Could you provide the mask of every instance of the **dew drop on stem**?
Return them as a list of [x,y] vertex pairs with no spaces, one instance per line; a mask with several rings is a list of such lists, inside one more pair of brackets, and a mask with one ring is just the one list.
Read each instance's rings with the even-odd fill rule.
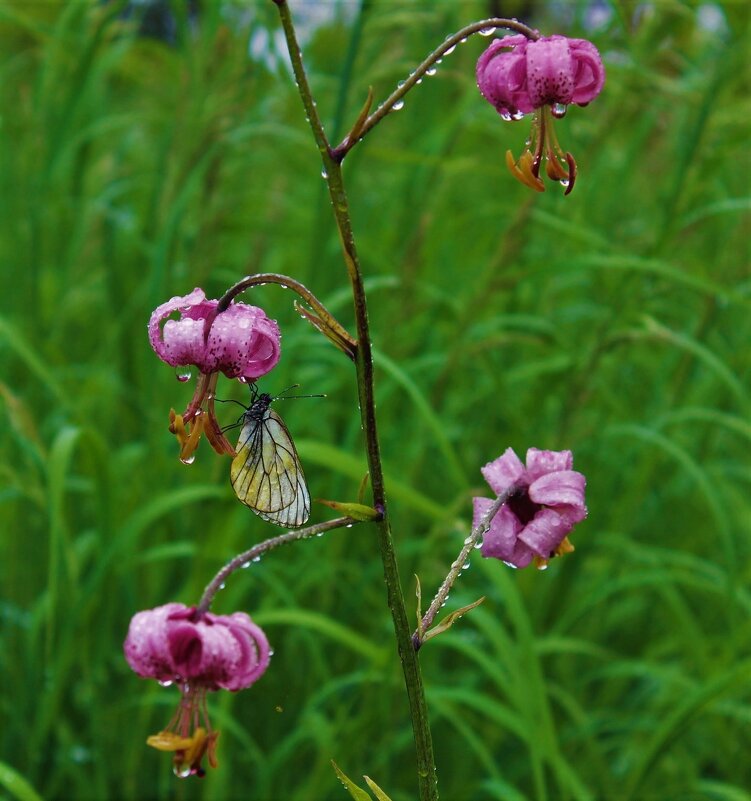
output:
[[396,111],[401,110],[404,106],[404,100],[400,99],[392,105],[391,109],[392,111]]

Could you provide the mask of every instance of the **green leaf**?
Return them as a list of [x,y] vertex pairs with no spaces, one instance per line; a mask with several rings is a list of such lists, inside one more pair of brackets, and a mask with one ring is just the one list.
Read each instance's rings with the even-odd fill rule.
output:
[[4,787],[12,796],[20,801],[43,801],[41,797],[26,779],[4,762],[0,762],[0,786]]
[[429,630],[422,638],[424,642],[446,631],[460,618],[465,614],[478,606],[484,602],[485,598],[484,596],[474,602],[459,609],[451,613],[440,623]]
[[364,790],[360,788],[344,774],[332,759],[331,763],[338,777],[355,801],[373,801],[372,797]]
[[390,797],[369,777],[365,774],[364,778],[369,787],[374,793],[376,797],[377,801],[391,801]]

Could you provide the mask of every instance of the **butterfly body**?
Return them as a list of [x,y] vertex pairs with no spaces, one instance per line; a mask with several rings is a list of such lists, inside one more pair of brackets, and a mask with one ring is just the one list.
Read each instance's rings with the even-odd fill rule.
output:
[[293,441],[282,419],[271,407],[273,397],[265,393],[256,396],[241,418],[241,432],[230,473],[232,486],[239,499],[265,520],[286,527],[300,527],[307,521],[310,513],[310,498],[303,472]]

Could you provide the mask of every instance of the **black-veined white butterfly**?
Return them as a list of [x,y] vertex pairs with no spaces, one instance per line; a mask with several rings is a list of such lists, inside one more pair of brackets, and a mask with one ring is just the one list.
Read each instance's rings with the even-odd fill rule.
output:
[[238,499],[267,521],[285,527],[301,527],[307,520],[310,513],[310,498],[300,461],[290,434],[280,416],[271,408],[271,404],[276,398],[268,394],[254,394],[251,403],[240,420],[241,431],[230,473],[231,482]]

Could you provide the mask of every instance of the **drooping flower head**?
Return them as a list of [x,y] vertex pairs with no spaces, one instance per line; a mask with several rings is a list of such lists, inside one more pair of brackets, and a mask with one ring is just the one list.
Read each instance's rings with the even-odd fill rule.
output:
[[218,731],[212,730],[206,707],[206,692],[222,689],[237,691],[251,686],[265,671],[269,664],[270,650],[265,634],[245,613],[237,612],[230,615],[216,615],[177,603],[171,603],[152,609],[139,612],[132,618],[124,645],[125,656],[131,668],[141,677],[155,679],[164,685],[175,684],[180,688],[181,698],[177,712],[164,731],[148,738],[147,743],[160,750],[174,752],[174,769],[177,776],[203,775],[202,758],[206,753],[211,767],[216,767],[215,749]]
[[[246,383],[254,381],[267,373],[278,363],[280,355],[280,332],[276,322],[268,318],[262,309],[242,303],[231,303],[224,311],[217,313],[219,300],[207,300],[203,289],[197,288],[187,295],[175,297],[155,309],[150,318],[148,329],[151,346],[162,361],[178,369],[178,380],[187,380],[190,376],[189,366],[195,366],[200,373],[194,397],[182,415],[170,414],[170,430],[177,435],[181,445],[181,460],[191,462],[201,433],[205,433],[216,452],[234,455],[234,450],[222,433],[214,412],[214,392],[219,373]],[[175,311],[180,313],[179,319],[168,319]]]
[[[509,447],[502,455],[482,468],[482,474],[494,492],[499,496],[513,486],[515,490],[493,519],[483,541],[481,552],[484,557],[499,558],[511,566],[522,568],[534,561],[538,567],[545,567],[550,558],[574,550],[566,536],[587,514],[584,498],[586,480],[583,474],[572,470],[573,460],[571,451],[558,452],[531,448],[526,453],[526,467]],[[474,526],[478,526],[493,504],[493,500],[477,496],[474,500]]]
[[505,120],[517,120],[531,112],[535,113],[531,137],[521,157],[515,162],[509,150],[506,155],[507,165],[518,180],[538,191],[545,191],[539,172],[544,161],[548,178],[561,182],[566,188],[566,195],[572,190],[576,176],[576,163],[570,153],[562,151],[554,131],[554,118],[565,116],[568,104],[587,105],[599,94],[604,84],[605,72],[598,50],[591,42],[557,35],[531,40],[521,34],[494,41],[479,58],[477,65],[477,80],[480,91]]

